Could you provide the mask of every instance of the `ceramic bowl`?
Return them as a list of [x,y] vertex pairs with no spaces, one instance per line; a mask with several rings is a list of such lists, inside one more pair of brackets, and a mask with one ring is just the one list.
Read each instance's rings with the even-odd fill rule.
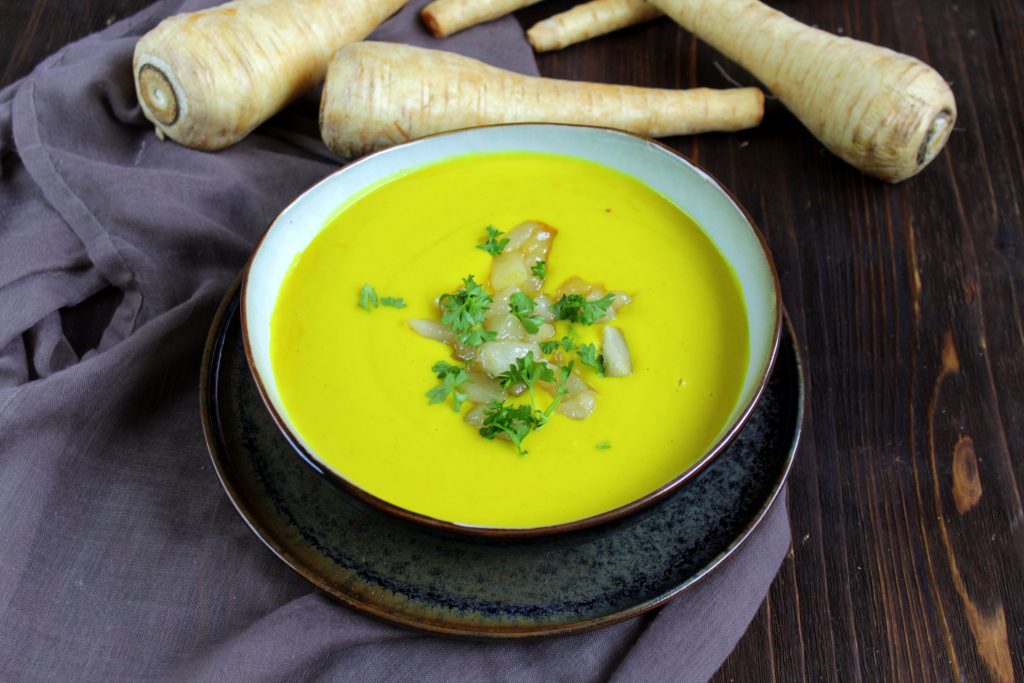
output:
[[[765,242],[745,210],[713,177],[670,148],[648,139],[611,129],[547,124],[517,124],[468,129],[424,138],[384,150],[345,166],[307,190],[277,216],[254,251],[243,277],[242,302],[242,330],[249,365],[263,399],[278,426],[308,464],[333,481],[344,486],[369,503],[407,520],[458,533],[493,536],[530,536],[574,530],[618,518],[661,498],[709,464],[740,431],[764,390],[779,346],[782,316],[778,278]],[[296,427],[281,398],[271,363],[271,315],[286,275],[294,260],[328,224],[340,205],[375,184],[404,172],[465,153],[532,151],[577,157],[601,164],[638,179],[680,207],[694,219],[732,267],[740,283],[747,314],[750,353],[738,401],[719,432],[713,446],[670,481],[629,504],[592,516],[551,527],[492,527],[467,525],[430,517],[393,505],[354,484],[320,458]]]

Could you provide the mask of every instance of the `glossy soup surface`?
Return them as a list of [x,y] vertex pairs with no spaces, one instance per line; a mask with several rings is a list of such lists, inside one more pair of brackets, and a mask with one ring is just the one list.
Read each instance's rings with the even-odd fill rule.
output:
[[[274,309],[271,334],[272,365],[285,408],[305,441],[324,462],[353,483],[395,505],[442,520],[484,526],[527,527],[563,523],[614,509],[658,488],[688,468],[717,438],[737,401],[748,356],[748,331],[739,285],[729,266],[697,225],[677,207],[638,181],[605,167],[578,159],[533,153],[503,153],[459,157],[394,178],[349,202],[292,265]],[[446,404],[429,405],[424,393],[438,384],[430,368],[437,360],[453,361],[445,344],[418,336],[405,323],[410,318],[438,318],[435,297],[456,290],[468,273],[486,283],[493,257],[473,246],[482,241],[487,224],[506,231],[526,220],[539,220],[556,228],[544,291],[550,294],[571,275],[631,294],[634,302],[621,309],[614,324],[623,331],[632,355],[633,376],[600,379],[588,368],[583,377],[598,391],[596,411],[583,422],[557,415],[523,442],[529,455],[518,456],[509,442],[485,440]],[[409,307],[363,310],[356,304],[362,284],[370,283],[381,296],[404,297]],[[600,341],[598,330],[576,327],[585,341]]]

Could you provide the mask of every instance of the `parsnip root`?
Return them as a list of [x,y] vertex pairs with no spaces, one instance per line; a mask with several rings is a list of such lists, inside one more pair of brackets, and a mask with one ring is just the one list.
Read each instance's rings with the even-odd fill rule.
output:
[[320,126],[323,140],[334,152],[351,157],[433,133],[496,123],[547,122],[608,126],[654,137],[691,134],[709,131],[734,131],[758,125],[763,115],[763,94],[756,88],[720,90],[698,89],[679,91],[566,81],[525,76],[451,53],[393,44],[361,42],[340,49],[329,66],[321,103]]
[[519,9],[535,4],[541,0],[434,0],[421,10],[420,17],[431,32],[437,37],[444,37],[478,24],[499,18]]
[[649,0],[671,18],[752,73],[774,93],[826,147],[841,158],[866,173],[894,183],[906,179],[921,171],[943,149],[956,119],[955,99],[946,81],[933,69],[917,59],[891,50],[811,28],[755,0]]
[[662,16],[662,12],[645,0],[591,0],[537,23],[526,32],[529,41],[536,51],[541,52],[562,49],[570,45],[580,42]]
[[157,133],[196,149],[217,150],[241,140],[253,129],[322,79],[332,54],[343,45],[363,38],[403,5],[407,0],[236,0],[212,9],[169,17],[140,39],[135,49],[133,67],[136,89],[144,115],[156,125]]
[[603,331],[603,351],[606,377],[623,377],[632,374],[632,362],[627,343],[621,330],[607,324]]

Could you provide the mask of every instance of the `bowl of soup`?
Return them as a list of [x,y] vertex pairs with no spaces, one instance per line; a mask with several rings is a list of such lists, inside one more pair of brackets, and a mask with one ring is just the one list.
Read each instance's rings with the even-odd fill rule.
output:
[[768,381],[780,338],[781,305],[777,275],[765,242],[747,213],[714,178],[673,150],[648,139],[609,129],[545,124],[521,124],[468,129],[413,141],[358,160],[316,184],[280,213],[254,251],[242,281],[243,333],[249,364],[265,404],[300,456],[323,475],[374,506],[411,521],[459,533],[498,536],[530,536],[578,529],[627,515],[667,495],[713,460],[742,428]]

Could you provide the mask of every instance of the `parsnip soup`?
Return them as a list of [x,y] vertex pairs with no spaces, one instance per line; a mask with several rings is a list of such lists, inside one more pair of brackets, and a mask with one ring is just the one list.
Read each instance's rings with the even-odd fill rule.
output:
[[348,202],[293,263],[278,296],[270,324],[270,358],[283,405],[298,432],[320,460],[355,485],[392,504],[429,517],[465,525],[516,528],[556,525],[604,513],[651,493],[686,470],[719,439],[738,402],[748,364],[749,333],[740,285],[728,264],[694,221],[667,199],[631,177],[589,161],[530,151],[462,155],[382,182]]

